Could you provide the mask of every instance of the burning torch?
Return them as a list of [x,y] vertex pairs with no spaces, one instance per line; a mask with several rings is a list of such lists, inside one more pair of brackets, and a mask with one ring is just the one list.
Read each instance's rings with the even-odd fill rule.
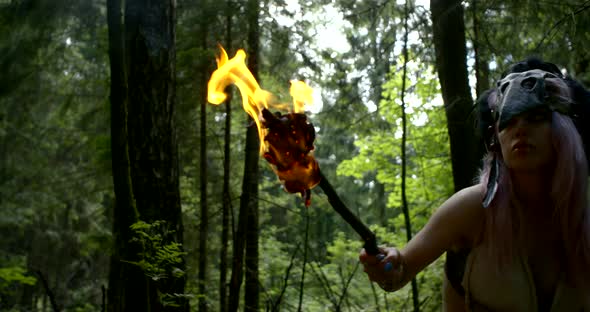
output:
[[301,194],[307,207],[311,202],[311,189],[318,185],[322,188],[334,210],[342,216],[363,239],[365,251],[370,254],[375,255],[379,254],[375,234],[355,215],[344,204],[332,186],[320,170],[317,162],[313,156],[315,133],[313,125],[308,121],[304,111],[305,104],[309,104],[312,99],[312,89],[302,81],[292,81],[290,91],[293,101],[293,111],[284,114],[280,112],[273,113],[269,110],[270,106],[277,107],[273,95],[269,92],[262,89],[245,64],[246,54],[241,48],[233,58],[229,59],[225,50],[220,47],[222,53],[217,59],[217,69],[212,75],[208,84],[208,102],[217,105],[223,103],[227,96],[224,91],[229,84],[235,84],[240,92],[244,110],[255,120],[260,140],[260,153],[270,164],[287,192]]

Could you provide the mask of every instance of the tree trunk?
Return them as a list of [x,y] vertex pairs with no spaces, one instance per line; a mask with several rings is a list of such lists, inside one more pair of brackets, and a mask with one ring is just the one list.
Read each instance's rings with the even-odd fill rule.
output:
[[[245,162],[238,221],[238,227],[234,236],[232,267],[232,273],[230,281],[229,311],[234,312],[238,310],[240,289],[244,273],[243,267],[245,250],[246,279],[245,292],[245,311],[258,311],[259,300],[258,295],[258,203],[259,148],[260,144],[256,125],[252,118],[248,117],[249,126],[246,133]],[[258,14],[259,4],[258,0],[249,0],[247,10],[249,27],[248,36],[248,67],[257,81],[258,79]]]
[[303,307],[303,301],[304,291],[305,279],[306,267],[308,259],[309,241],[308,242],[309,236],[309,210],[305,208],[305,231],[303,253],[303,260],[301,278],[299,286],[299,296],[298,307],[297,312],[301,312]]
[[199,246],[199,261],[198,286],[199,294],[204,295],[199,297],[199,312],[207,312],[207,287],[207,258],[208,224],[209,222],[207,200],[207,185],[208,181],[207,176],[207,128],[206,105],[207,107],[206,95],[201,97],[200,110],[200,137],[200,208]]
[[[447,124],[450,142],[452,167],[455,192],[473,184],[481,156],[483,152],[483,147],[479,147],[478,141],[475,135],[473,104],[467,77],[465,28],[461,0],[431,0],[430,5],[432,14],[433,30],[433,37],[436,53],[436,62],[447,118]],[[452,250],[447,250],[445,266],[450,267],[455,267],[456,252]]]
[[128,305],[133,305],[139,309],[147,310],[146,301],[138,299],[145,295],[146,281],[145,277],[138,267],[122,261],[137,261],[138,245],[129,243],[132,235],[129,226],[137,221],[139,216],[134,202],[130,173],[130,166],[128,141],[127,108],[128,103],[124,62],[124,49],[121,0],[107,0],[110,69],[111,75],[110,88],[111,120],[111,142],[112,164],[115,201],[113,220],[113,237],[115,245],[111,257],[109,279],[107,311],[125,311]]
[[[227,255],[229,236],[229,214],[232,208],[231,202],[230,181],[230,167],[231,161],[230,157],[231,135],[231,105],[232,93],[228,91],[228,97],[226,101],[226,114],[224,136],[223,190],[222,193],[222,232],[220,254],[220,263],[219,267],[220,273],[219,292],[220,308],[220,312],[227,312],[227,287],[226,283],[227,277]],[[232,3],[230,0],[226,0],[226,47],[227,51],[231,51],[232,41],[232,15],[233,17]]]
[[433,32],[433,37],[436,53],[436,62],[446,113],[450,145],[454,184],[455,192],[473,184],[473,180],[477,171],[480,156],[482,152],[477,143],[475,135],[474,118],[472,111],[473,102],[468,81],[466,61],[466,51],[465,28],[463,16],[463,8],[460,0],[431,0],[430,5],[432,14]]
[[[253,162],[249,159],[253,157],[249,152],[252,148],[252,136],[255,135],[256,143],[258,143],[257,132],[254,122],[251,118],[248,118],[249,125],[246,135],[246,156],[242,189],[242,193],[240,199],[240,203],[237,228],[233,234],[232,270],[230,280],[230,292],[228,306],[228,311],[233,312],[238,312],[240,291],[243,278],[243,273],[244,251],[246,239],[245,235],[248,221],[248,202],[250,201],[248,184],[246,179],[250,168],[247,166]],[[256,157],[258,157],[258,150],[256,150]]]
[[475,63],[476,91],[476,97],[479,97],[483,92],[489,88],[489,69],[486,61],[484,56],[479,48],[480,46],[480,30],[479,32],[480,25],[477,8],[477,0],[473,0],[471,3],[473,30],[473,37],[472,44],[474,52]]
[[[244,180],[242,186],[242,194],[240,198],[240,204],[237,228],[233,236],[232,270],[230,280],[230,292],[228,306],[228,311],[233,312],[238,311],[239,303],[240,290],[243,278],[243,264],[244,260],[245,236],[248,219],[247,209],[248,211],[248,203],[250,199],[246,179],[249,170],[248,165],[251,161],[248,151],[253,148],[250,147],[253,133],[255,135],[256,142],[258,142],[257,133],[254,122],[251,118],[247,118],[251,126],[247,128],[246,139],[246,156],[244,172]],[[258,150],[256,150],[256,157],[258,157]]]
[[229,214],[232,209],[230,186],[230,164],[231,112],[231,96],[228,96],[226,104],[225,140],[224,147],[224,164],[223,168],[224,172],[222,197],[222,231],[220,255],[220,263],[219,267],[220,273],[220,281],[219,286],[220,298],[220,312],[224,312],[227,311],[227,265],[228,267],[227,258],[229,235]]
[[[248,136],[246,146],[246,158],[243,197],[245,194],[248,214],[248,225],[246,233],[245,278],[245,311],[259,312],[259,280],[258,267],[259,227],[258,208],[259,144],[260,144],[256,127],[253,126],[248,129]],[[248,66],[255,79],[258,80],[259,33],[259,0],[248,0],[247,7],[248,22],[249,26],[247,40],[249,53]]]
[[[109,54],[111,62],[111,120],[113,181],[116,199],[113,222],[114,249],[111,258],[107,310],[112,311],[188,311],[188,301],[173,294],[184,294],[185,276],[178,277],[171,271],[176,268],[164,267],[166,276],[158,280],[148,278],[140,266],[132,263],[141,260],[140,255],[143,250],[139,244],[132,241],[133,235],[130,226],[140,220],[150,223],[159,220],[164,221],[166,231],[162,231],[163,244],[182,243],[183,230],[181,217],[177,149],[174,128],[175,78],[175,1],[149,2],[134,0],[125,0],[124,21],[123,25],[121,2],[117,0],[108,0],[107,5],[109,32]],[[177,268],[184,271],[184,259]],[[165,301],[175,303],[170,306]]]
[[[390,70],[391,62],[390,58],[389,47],[384,48],[383,38],[378,34],[375,29],[369,33],[373,61],[372,63],[373,69],[369,70],[370,88],[370,98],[378,108],[383,98],[383,86],[386,80],[386,77]],[[374,190],[376,199],[372,207],[379,212],[379,219],[382,226],[386,226],[388,218],[387,213],[387,194],[385,190],[385,185],[377,179],[377,171],[370,173],[375,184]],[[371,25],[379,25],[381,17],[376,8],[370,11]],[[379,118],[374,118],[372,122],[374,123],[377,129],[383,129],[385,123]],[[376,1],[373,5],[380,6]],[[389,53],[384,53],[386,51]]]
[[[408,243],[412,237],[412,228],[406,192],[407,152],[406,146],[407,136],[407,116],[405,112],[406,105],[405,102],[405,97],[407,74],[407,65],[409,61],[408,50],[408,40],[409,30],[408,21],[410,13],[409,12],[409,4],[406,0],[404,7],[404,36],[403,53],[404,61],[402,74],[401,101],[402,130],[401,155],[401,167],[402,171],[401,180],[401,196],[406,232],[406,238]],[[420,308],[419,301],[419,292],[416,278],[413,278],[411,282],[412,292],[413,312],[419,312]]]
[[[246,276],[247,280],[246,284],[245,299],[245,311],[257,311],[258,299],[258,269],[257,264],[258,258],[257,249],[258,217],[257,213],[258,207],[258,173],[259,145],[258,132],[254,121],[248,117],[249,125],[246,136],[245,164],[239,213],[238,228],[234,236],[234,243],[232,265],[232,273],[230,282],[229,311],[234,312],[238,310],[240,289],[244,272],[243,268],[244,256],[244,250],[248,242],[246,257]],[[251,285],[255,281],[257,285]],[[257,296],[255,298],[248,296]],[[256,246],[252,245],[256,242]]]
[[[207,264],[208,254],[207,250],[208,232],[208,226],[209,220],[208,216],[207,195],[207,185],[208,181],[207,176],[207,117],[206,113],[207,101],[207,95],[206,84],[200,86],[200,159],[200,220],[199,234],[198,287],[199,298],[198,303],[198,308],[199,312],[207,312]],[[204,52],[208,49],[207,39],[209,27],[209,1],[203,0],[201,3],[201,32],[200,30],[201,48]],[[202,68],[200,68],[200,72],[203,78],[203,82],[208,81],[209,73],[207,62],[203,62]]]
[[378,208],[379,214],[379,221],[381,226],[386,227],[388,224],[387,219],[388,221],[387,210],[387,194],[385,190],[385,185],[382,183],[377,182],[376,175],[375,176],[375,182],[376,204]]

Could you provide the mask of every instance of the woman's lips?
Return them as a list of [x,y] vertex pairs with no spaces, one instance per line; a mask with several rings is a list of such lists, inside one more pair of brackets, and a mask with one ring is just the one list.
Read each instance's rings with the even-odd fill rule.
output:
[[534,146],[528,143],[524,142],[517,142],[512,146],[512,150],[515,151],[523,151],[532,149]]

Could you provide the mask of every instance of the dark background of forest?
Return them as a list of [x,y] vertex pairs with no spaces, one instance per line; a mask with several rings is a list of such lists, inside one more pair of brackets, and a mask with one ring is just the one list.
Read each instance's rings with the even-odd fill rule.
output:
[[[533,54],[554,63],[588,87],[590,83],[590,1],[561,1],[434,0],[427,2],[379,0],[289,1],[246,0],[152,1],[126,0],[0,0],[0,311],[440,311],[444,256],[420,273],[412,283],[396,293],[386,293],[369,283],[357,259],[363,241],[332,209],[320,187],[313,190],[311,207],[306,207],[299,195],[286,193],[269,166],[258,154],[258,137],[234,87],[227,88],[232,99],[217,107],[206,102],[206,89],[221,43],[232,57],[238,48],[246,49],[248,66],[263,87],[289,103],[289,79],[301,79],[314,87],[320,107],[307,114],[317,131],[314,154],[323,172],[347,206],[377,234],[379,244],[401,246],[425,224],[431,214],[451,193],[474,182],[483,148],[476,132],[472,106],[476,97],[492,85],[508,65]],[[335,23],[347,49],[325,46],[319,31]]]

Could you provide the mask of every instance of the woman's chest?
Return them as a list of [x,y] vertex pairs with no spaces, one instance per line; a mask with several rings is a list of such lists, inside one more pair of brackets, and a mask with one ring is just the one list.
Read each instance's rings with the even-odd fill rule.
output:
[[493,310],[528,311],[550,311],[559,284],[562,276],[562,270],[559,258],[551,244],[547,244],[545,249],[540,246],[529,246],[518,251],[512,262],[498,269],[495,260],[476,248],[469,257],[464,278],[464,283],[474,302]]
[[563,268],[560,249],[558,242],[550,237],[544,237],[540,235],[539,239],[530,242],[524,250],[525,269],[529,270],[530,279],[533,285],[538,304],[539,311],[549,311],[558,285],[563,272]]

